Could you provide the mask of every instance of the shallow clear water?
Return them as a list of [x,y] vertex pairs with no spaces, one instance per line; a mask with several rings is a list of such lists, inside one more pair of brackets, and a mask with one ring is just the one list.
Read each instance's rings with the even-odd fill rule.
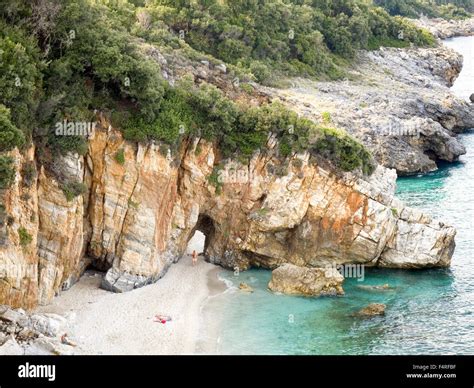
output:
[[[212,299],[209,303],[208,310],[222,321],[219,337],[219,352],[227,354],[474,354],[474,134],[466,134],[461,137],[468,151],[458,164],[443,167],[438,171],[422,177],[402,178],[398,180],[398,196],[409,205],[421,209],[455,226],[458,231],[456,240],[457,246],[450,269],[436,269],[420,271],[386,270],[376,269],[366,270],[364,282],[359,282],[355,279],[346,279],[344,285],[346,296],[340,297],[309,298],[275,295],[266,289],[271,273],[265,270],[252,270],[235,275],[231,272],[223,271],[221,276],[233,285],[226,293]],[[362,320],[352,314],[373,301],[387,304],[386,316]],[[359,286],[387,284],[393,288],[385,291],[370,291]],[[235,289],[240,282],[246,282],[254,288],[255,293],[247,294]],[[472,67],[466,70],[472,73]]]

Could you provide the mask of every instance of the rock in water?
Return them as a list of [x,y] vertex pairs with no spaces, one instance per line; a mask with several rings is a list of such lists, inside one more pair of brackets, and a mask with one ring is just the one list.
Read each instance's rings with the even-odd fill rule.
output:
[[392,289],[393,288],[388,285],[390,284],[385,284],[381,285],[359,285],[358,287],[362,289],[374,291],[383,291]]
[[241,284],[240,282],[239,289],[246,292],[248,292],[253,293],[254,291],[252,287],[251,287],[246,283],[242,282]]
[[342,283],[344,278],[338,271],[332,269],[328,270],[321,268],[312,268],[302,267],[291,264],[285,264],[272,271],[272,278],[268,285],[269,289],[275,292],[279,292],[287,294],[311,296],[330,295],[343,295]]
[[372,303],[367,306],[359,311],[356,315],[364,317],[368,317],[381,315],[385,315],[386,304],[376,303]]

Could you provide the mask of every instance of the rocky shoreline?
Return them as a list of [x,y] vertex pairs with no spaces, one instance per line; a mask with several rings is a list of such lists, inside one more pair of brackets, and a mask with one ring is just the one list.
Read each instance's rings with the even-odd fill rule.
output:
[[8,306],[0,305],[0,355],[68,355],[74,353],[75,343],[70,341],[65,333],[70,322],[67,317],[52,313],[28,313],[21,309],[13,309]]
[[303,115],[327,125],[334,125],[343,128],[357,138],[371,151],[378,163],[386,167],[396,169],[399,175],[412,175],[437,170],[437,160],[452,162],[465,153],[465,149],[455,136],[459,133],[474,127],[474,105],[458,98],[449,91],[450,87],[462,69],[462,56],[441,44],[435,48],[419,48],[399,49],[389,48],[360,53],[356,64],[345,81],[317,82],[304,79],[291,79],[292,87],[285,89],[264,88],[265,92]]

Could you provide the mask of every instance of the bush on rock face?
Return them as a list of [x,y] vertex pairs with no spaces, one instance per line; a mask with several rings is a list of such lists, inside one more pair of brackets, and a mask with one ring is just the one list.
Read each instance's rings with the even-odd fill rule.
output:
[[9,156],[0,155],[0,189],[5,189],[9,187],[13,183],[15,176],[16,172],[13,158]]
[[24,135],[11,121],[10,110],[5,107],[5,106],[0,104],[0,152],[4,151],[8,151],[16,147],[21,147],[25,143],[25,139]]

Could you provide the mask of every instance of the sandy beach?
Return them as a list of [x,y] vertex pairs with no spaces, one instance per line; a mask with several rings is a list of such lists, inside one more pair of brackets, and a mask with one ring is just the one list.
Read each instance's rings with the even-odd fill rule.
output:
[[[122,294],[115,294],[98,288],[103,274],[93,271],[87,271],[77,284],[55,298],[50,305],[40,307],[37,311],[57,313],[69,318],[68,336],[77,343],[76,354],[128,354],[139,355],[212,353],[213,345],[207,342],[215,340],[216,336],[208,331],[217,329],[214,324],[211,328],[203,324],[203,307],[208,297],[217,294],[225,289],[225,284],[217,279],[219,268],[204,261],[203,257],[199,256],[198,264],[193,267],[190,255],[186,255],[177,263],[172,265],[164,277],[154,284]],[[170,316],[172,320],[163,324],[152,319],[158,314]]]

